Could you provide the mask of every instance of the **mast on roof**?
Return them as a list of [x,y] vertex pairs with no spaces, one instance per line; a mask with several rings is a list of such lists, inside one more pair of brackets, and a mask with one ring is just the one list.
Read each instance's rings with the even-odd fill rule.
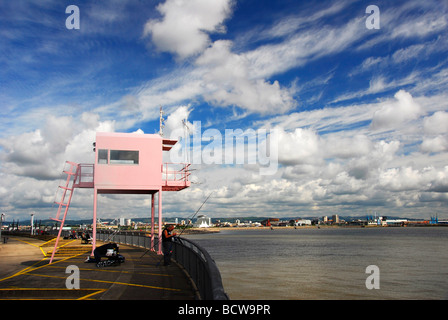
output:
[[163,137],[163,133],[164,123],[165,119],[163,117],[164,113],[161,105],[160,107],[160,114],[159,131],[159,135]]
[[190,129],[187,123],[189,123],[188,122],[187,118],[186,118],[182,120],[182,121],[184,129],[184,145],[185,159],[185,163],[189,163],[189,150],[190,142],[189,144]]

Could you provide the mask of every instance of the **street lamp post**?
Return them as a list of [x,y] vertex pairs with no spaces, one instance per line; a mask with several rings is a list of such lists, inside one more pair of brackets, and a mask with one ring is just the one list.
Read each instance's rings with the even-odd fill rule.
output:
[[4,218],[5,214],[3,212],[0,217],[0,240],[1,242],[1,237],[2,225]]
[[31,235],[34,235],[34,213],[29,214],[31,215]]

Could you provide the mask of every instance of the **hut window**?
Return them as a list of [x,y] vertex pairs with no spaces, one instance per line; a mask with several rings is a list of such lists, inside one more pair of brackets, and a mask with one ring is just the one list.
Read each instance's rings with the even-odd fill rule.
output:
[[99,149],[98,152],[98,164],[108,164],[108,150],[106,149]]
[[139,151],[114,150],[110,150],[110,164],[121,164],[134,165],[139,164]]

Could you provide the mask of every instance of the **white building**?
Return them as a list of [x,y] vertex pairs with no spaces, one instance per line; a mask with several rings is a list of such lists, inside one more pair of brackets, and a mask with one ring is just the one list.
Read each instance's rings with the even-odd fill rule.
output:
[[207,228],[212,226],[211,218],[208,217],[204,215],[199,215],[196,221],[193,226],[197,228]]
[[130,220],[132,219],[124,218],[120,218],[119,221],[119,225],[124,226],[131,226],[132,221]]
[[310,225],[312,224],[311,221],[312,220],[304,219],[299,219],[301,220],[296,220],[294,224],[294,226]]

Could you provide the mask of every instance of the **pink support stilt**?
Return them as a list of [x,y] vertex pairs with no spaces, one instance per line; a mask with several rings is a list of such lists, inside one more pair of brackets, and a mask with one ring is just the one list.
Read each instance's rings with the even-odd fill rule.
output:
[[154,241],[155,219],[154,214],[155,216],[155,193],[152,193],[151,196],[151,247],[151,251],[155,251],[154,246]]
[[92,232],[93,232],[92,238],[93,236],[92,245],[92,250],[91,254],[92,256],[94,255],[94,251],[96,247],[96,235],[97,209],[97,199],[98,191],[96,187],[94,189],[94,195],[93,214],[93,228]]
[[162,188],[159,189],[158,198],[158,234],[159,238],[158,249],[158,254],[163,254],[162,249]]

